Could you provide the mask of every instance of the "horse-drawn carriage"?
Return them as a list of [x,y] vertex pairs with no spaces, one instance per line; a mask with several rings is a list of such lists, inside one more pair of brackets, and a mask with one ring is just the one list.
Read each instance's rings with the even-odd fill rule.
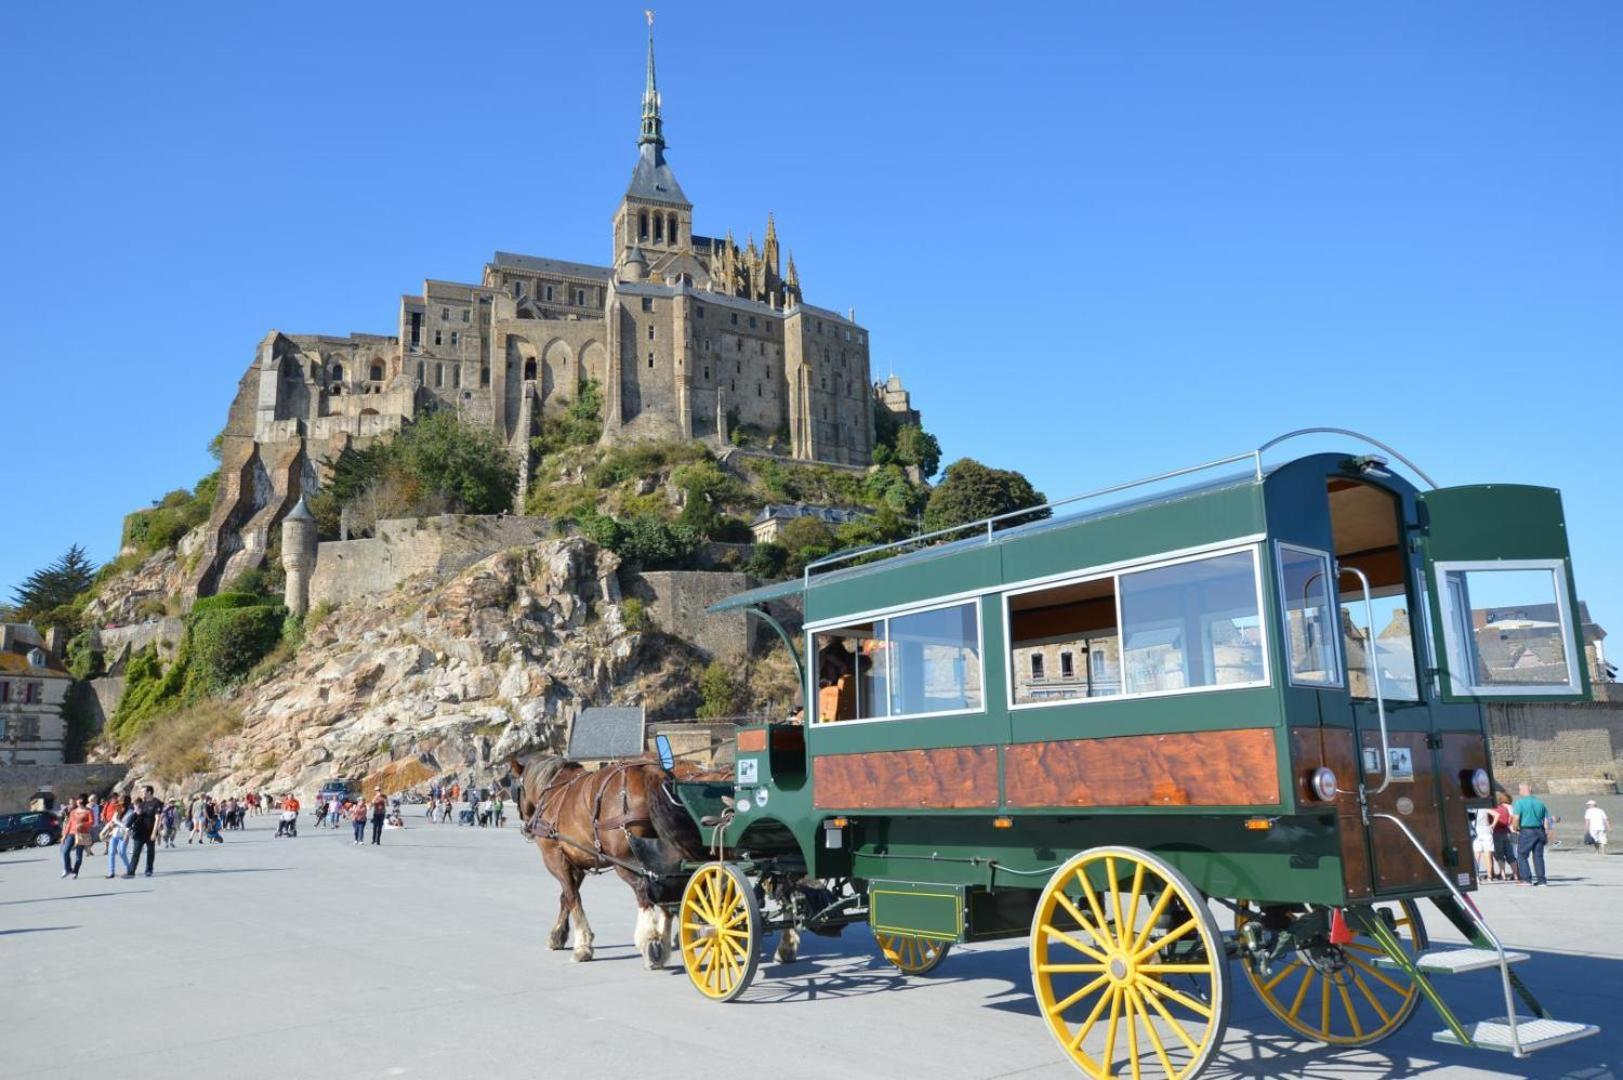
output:
[[[1439,489],[1400,454],[1352,432],[1338,433],[1379,447],[1428,484],[1421,490],[1375,455],[1315,454],[1268,467],[1260,450],[912,541],[823,559],[796,581],[752,590],[713,607],[762,617],[797,651],[767,604],[798,596],[804,608],[803,716],[738,730],[733,775],[677,782],[674,793],[698,828],[709,858],[660,867],[679,950],[693,985],[710,999],[732,1000],[750,984],[766,937],[868,922],[883,953],[901,971],[921,974],[941,963],[953,944],[1025,935],[1039,1011],[1065,1056],[1091,1076],[1197,1076],[1222,1043],[1237,968],[1275,1017],[1300,1035],[1338,1046],[1367,1046],[1403,1027],[1424,996],[1444,1021],[1438,1040],[1523,1053],[1594,1033],[1593,1026],[1553,1020],[1511,970],[1513,962],[1467,896],[1475,884],[1467,817],[1494,794],[1482,700],[1582,701],[1589,691],[1558,492],[1510,484]],[[1494,967],[1504,984],[1505,1017],[1473,1023],[1455,1018],[1435,984],[1441,975]],[[1417,904],[1427,900],[1471,942],[1467,948],[1431,948]]]

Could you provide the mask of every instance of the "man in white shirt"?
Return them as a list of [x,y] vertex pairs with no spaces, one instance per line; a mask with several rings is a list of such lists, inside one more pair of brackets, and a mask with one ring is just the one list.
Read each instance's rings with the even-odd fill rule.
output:
[[1597,853],[1602,855],[1606,853],[1607,834],[1609,826],[1609,818],[1605,811],[1598,806],[1595,800],[1588,800],[1584,814],[1586,831],[1594,841]]

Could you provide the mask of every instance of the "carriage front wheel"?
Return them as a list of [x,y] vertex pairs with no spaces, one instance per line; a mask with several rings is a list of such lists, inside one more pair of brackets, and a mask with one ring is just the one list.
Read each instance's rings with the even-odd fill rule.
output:
[[754,888],[742,872],[733,864],[713,862],[703,866],[691,876],[681,898],[678,940],[689,979],[703,995],[717,1001],[730,1001],[742,994],[754,977],[758,965],[762,932],[762,919]]
[[1133,848],[1109,846],[1084,851],[1060,867],[1043,888],[1033,920],[1030,955],[1035,995],[1048,1028],[1069,1060],[1086,1074],[1099,1080],[1117,1076],[1119,1064],[1129,1076],[1189,1080],[1201,1073],[1222,1042],[1228,1013],[1229,976],[1222,936],[1203,896],[1183,874],[1154,854]]
[[913,935],[886,933],[875,929],[874,934],[875,941],[886,960],[906,975],[921,976],[933,971],[946,957],[950,949],[950,942],[929,939]]

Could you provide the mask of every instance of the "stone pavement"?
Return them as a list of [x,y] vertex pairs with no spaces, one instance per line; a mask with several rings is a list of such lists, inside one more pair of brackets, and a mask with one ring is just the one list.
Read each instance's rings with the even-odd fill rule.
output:
[[[558,891],[516,831],[430,825],[408,815],[408,830],[386,832],[383,848],[352,848],[348,831],[302,829],[297,840],[275,840],[273,817],[258,817],[221,847],[160,852],[158,877],[105,881],[105,858],[88,861],[80,880],[60,881],[57,850],[0,853],[0,999],[7,1015],[0,1039],[0,1077],[55,1078],[442,1078],[621,1077],[710,1073],[779,1078],[1071,1076],[1034,1012],[1022,941],[958,948],[932,978],[909,981],[877,960],[867,931],[853,927],[839,941],[807,936],[804,960],[785,968],[766,960],[751,991],[739,1002],[721,1006],[700,998],[677,968],[647,972],[631,948],[632,904],[626,887],[610,876],[591,880],[584,891],[598,940],[598,960],[582,966],[544,946]],[[1570,1077],[1599,1080],[1623,1073],[1623,904],[1623,858],[1561,852],[1551,856],[1552,888],[1487,887],[1480,903],[1507,942],[1536,954],[1519,970],[1559,1017],[1600,1023],[1603,1035],[1525,1059],[1433,1045],[1429,1032],[1441,1026],[1423,1004],[1406,1030],[1369,1052],[1333,1053],[1297,1041],[1263,1011],[1236,968],[1229,1039],[1208,1078]],[[1443,980],[1462,1018],[1489,1017],[1500,994],[1490,972]]]

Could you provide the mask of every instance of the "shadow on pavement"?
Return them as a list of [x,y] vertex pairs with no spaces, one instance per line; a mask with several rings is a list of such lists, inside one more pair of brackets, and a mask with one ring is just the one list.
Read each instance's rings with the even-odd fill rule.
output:
[[153,876],[160,877],[167,877],[191,875],[236,874],[275,872],[284,872],[292,868],[274,868],[252,867],[250,868],[204,868],[172,870],[158,872]]
[[111,896],[134,895],[151,892],[151,889],[123,889],[115,891],[84,894],[72,894],[64,896],[44,897],[18,900],[0,901],[0,907],[7,906],[53,902]]
[[0,930],[0,936],[4,936],[69,930],[78,929],[77,925],[72,926],[60,926],[32,927],[4,930]]

